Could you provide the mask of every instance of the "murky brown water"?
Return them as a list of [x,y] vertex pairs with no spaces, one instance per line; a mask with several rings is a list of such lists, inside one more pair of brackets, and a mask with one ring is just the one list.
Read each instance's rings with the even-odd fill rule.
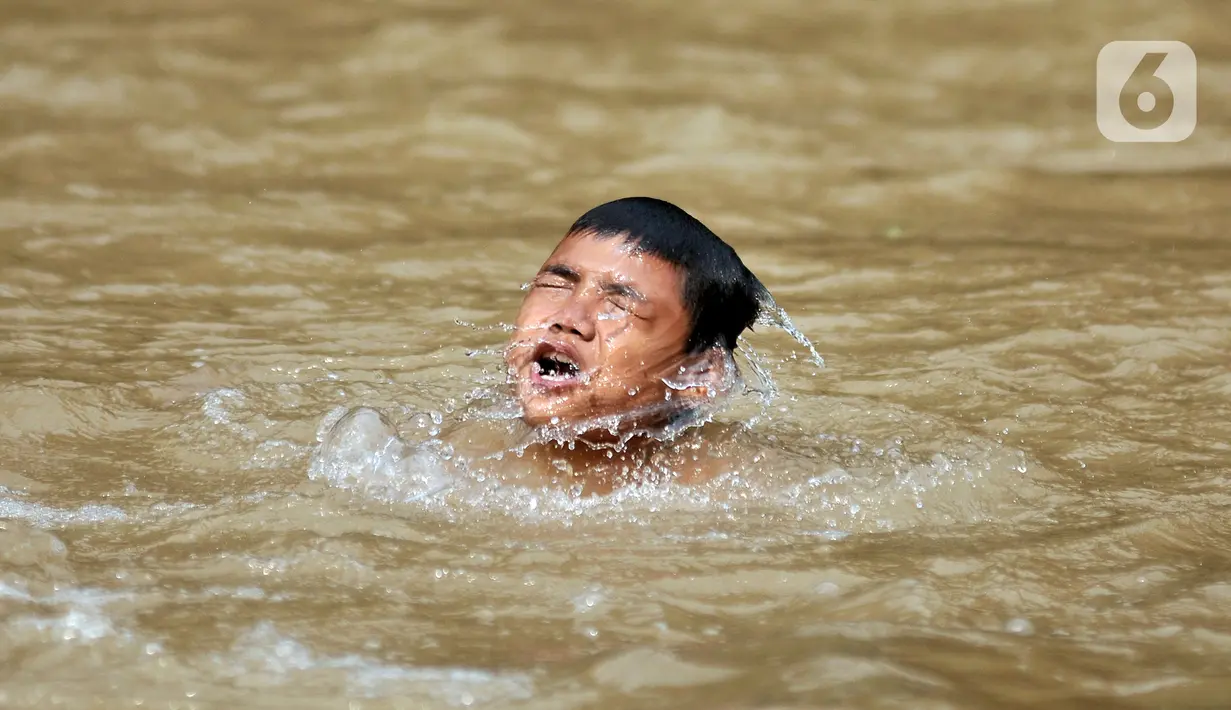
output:
[[[1227,3],[902,0],[891,2],[431,2],[6,0],[0,12],[0,707],[232,707],[1211,708],[1231,705],[1231,140]],[[589,206],[625,194],[654,194],[680,203],[731,241],[828,359],[818,374],[780,333],[752,336],[781,393],[738,446],[765,446],[773,463],[694,488],[653,488],[586,500],[476,477],[424,499],[407,483],[311,474],[319,429],[346,406],[379,406],[424,446],[500,371],[495,355],[526,279],[569,222]],[[1095,131],[1093,58],[1107,40],[1144,37],[1188,40],[1201,62],[1200,128],[1186,143],[1116,146]]]

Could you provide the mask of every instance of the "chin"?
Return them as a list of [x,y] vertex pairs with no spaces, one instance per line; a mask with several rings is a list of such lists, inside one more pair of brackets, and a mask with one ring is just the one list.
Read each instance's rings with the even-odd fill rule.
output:
[[588,404],[574,401],[569,396],[544,396],[538,393],[520,399],[522,410],[522,421],[529,426],[559,428],[562,435],[579,436],[597,425],[604,429],[611,425],[605,421],[613,413],[597,411]]
[[522,421],[531,426],[562,425],[568,424],[578,419],[566,398],[545,396],[538,393],[525,396],[518,398],[522,409]]
[[523,413],[521,419],[527,425],[534,428],[546,428],[555,436],[588,440],[606,441],[619,434],[641,429],[653,430],[667,423],[672,412],[643,408],[627,408],[597,409],[558,399],[547,401],[534,398],[521,400]]
[[532,427],[538,427],[552,424],[552,419],[556,418],[558,424],[564,421],[559,415],[525,406],[523,404],[523,413],[521,418],[523,422]]

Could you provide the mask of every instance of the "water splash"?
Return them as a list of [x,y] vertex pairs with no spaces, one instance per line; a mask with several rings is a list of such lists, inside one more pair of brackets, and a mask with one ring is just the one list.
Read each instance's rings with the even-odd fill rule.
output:
[[490,324],[479,324],[472,322],[459,319],[454,319],[455,325],[467,328],[476,332],[501,331],[502,332],[514,332],[516,329],[515,325],[501,322]]
[[778,395],[777,386],[769,371],[767,358],[758,351],[741,335],[738,340],[739,348],[743,355],[743,359],[757,379],[761,386],[748,388],[759,396],[762,407],[766,407],[776,399]]
[[308,474],[311,479],[325,479],[335,487],[356,490],[374,498],[410,502],[434,496],[450,488],[454,483],[446,463],[454,457],[450,446],[433,437],[422,445],[412,448],[399,435],[391,423],[375,409],[360,407],[325,418],[318,433],[321,448],[311,463]]
[[[899,528],[925,522],[982,519],[1011,499],[1029,497],[1020,467],[1008,467],[996,451],[965,452],[953,437],[923,435],[935,427],[932,420],[894,411],[887,422],[852,423],[872,415],[863,410],[843,412],[839,402],[825,402],[825,421],[841,427],[872,428],[892,438],[865,453],[862,440],[817,433],[814,426],[800,426],[772,375],[786,361],[773,348],[757,350],[741,335],[738,348],[723,361],[722,384],[697,407],[680,410],[677,393],[709,381],[686,368],[664,379],[666,398],[637,404],[636,410],[577,422],[557,420],[545,426],[526,426],[506,368],[485,368],[476,385],[461,396],[462,407],[446,407],[449,416],[422,412],[411,418],[409,440],[375,410],[337,411],[323,422],[309,476],[358,495],[451,515],[478,508],[530,523],[556,522],[566,525],[580,519],[642,520],[646,510],[701,513],[731,506],[759,506],[758,514],[782,515],[828,535]],[[781,328],[808,351],[813,365],[823,369],[825,361],[784,310],[768,297],[756,323]],[[715,478],[676,486],[676,480],[688,480],[699,457],[725,462]],[[497,358],[502,349],[482,346],[469,354]],[[917,445],[905,447],[901,439],[908,434]],[[588,469],[573,475],[577,460]],[[655,422],[650,429],[630,422]]]
[[812,362],[819,368],[825,368],[825,363],[823,358],[803,332],[797,328],[785,310],[776,303],[770,296],[768,302],[761,310],[755,323],[757,325],[779,327],[808,351]]

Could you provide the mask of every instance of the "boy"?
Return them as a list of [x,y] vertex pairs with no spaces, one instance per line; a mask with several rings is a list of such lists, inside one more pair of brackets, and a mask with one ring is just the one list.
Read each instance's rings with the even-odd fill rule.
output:
[[[650,197],[630,197],[599,205],[577,220],[537,273],[519,311],[504,359],[529,438],[516,448],[518,457],[477,455],[475,440],[453,441],[460,463],[500,468],[504,479],[549,479],[590,492],[605,492],[622,485],[669,478],[686,482],[711,478],[728,465],[712,437],[701,437],[691,424],[703,420],[713,402],[738,384],[733,357],[738,336],[753,323],[770,300],[767,290],[725,242],[678,206]],[[374,447],[387,452],[392,429],[374,410],[360,408],[338,421],[326,439],[323,455],[367,462],[371,458],[353,455]]]
[[554,427],[583,439],[600,441],[636,430],[655,431],[689,414],[732,385],[732,356],[739,334],[754,322],[768,297],[765,287],[743,264],[734,250],[698,221],[673,204],[652,198],[633,197],[602,204],[580,217],[539,270],[518,313],[506,359],[525,422],[534,427]]

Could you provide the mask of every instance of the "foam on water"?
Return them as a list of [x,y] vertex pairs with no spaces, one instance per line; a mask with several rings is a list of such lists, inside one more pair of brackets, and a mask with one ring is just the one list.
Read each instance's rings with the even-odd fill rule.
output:
[[87,504],[75,509],[60,509],[21,499],[19,493],[0,486],[0,519],[18,519],[25,520],[41,528],[51,528],[72,525],[92,524],[122,520],[127,517],[125,512],[114,506],[98,504]]
[[3,626],[5,636],[12,644],[29,645],[50,642],[56,643],[91,644],[106,639],[114,639],[120,642],[132,641],[132,632],[119,628],[106,610],[107,606],[118,601],[131,600],[135,595],[131,592],[115,592],[96,588],[62,587],[43,595],[32,593],[24,579],[12,578],[9,584],[0,583],[0,597],[20,603],[27,613],[11,613]]
[[77,642],[88,643],[115,634],[115,629],[109,617],[96,608],[70,608],[63,616],[37,617],[18,619],[13,623],[16,631],[20,630],[22,626],[28,626],[51,637],[68,642]]
[[39,528],[50,529],[68,526],[91,525],[113,522],[130,521],[137,517],[156,519],[176,515],[200,506],[186,502],[170,503],[158,502],[145,505],[137,512],[112,505],[91,503],[75,508],[59,508],[28,500],[26,494],[0,486],[0,519],[24,520]]
[[518,673],[494,673],[475,668],[453,667],[413,667],[390,665],[358,654],[320,655],[298,640],[279,632],[273,623],[264,620],[239,637],[229,653],[212,655],[211,664],[220,676],[243,680],[246,686],[285,687],[305,682],[314,685],[336,678],[345,686],[348,695],[366,698],[393,697],[439,701],[453,705],[466,706],[498,700],[526,700],[534,696],[534,683],[530,676]]

